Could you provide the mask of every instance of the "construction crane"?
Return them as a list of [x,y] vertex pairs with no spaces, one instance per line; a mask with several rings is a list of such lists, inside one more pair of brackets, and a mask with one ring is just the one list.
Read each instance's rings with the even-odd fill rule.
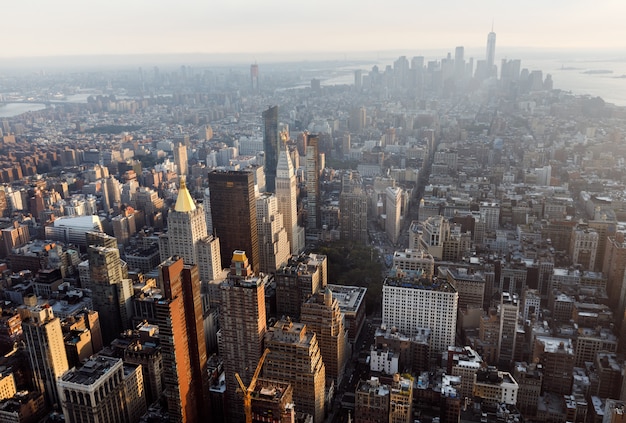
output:
[[245,413],[245,423],[252,423],[252,418],[251,397],[264,362],[270,350],[266,348],[258,362],[256,369],[248,387],[245,386],[241,378],[238,373],[235,373],[235,377],[238,383],[243,396],[244,407]]

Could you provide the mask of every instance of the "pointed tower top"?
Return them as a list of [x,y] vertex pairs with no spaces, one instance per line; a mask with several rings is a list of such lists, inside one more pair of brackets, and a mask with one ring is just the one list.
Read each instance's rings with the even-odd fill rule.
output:
[[185,178],[181,176],[179,191],[177,199],[174,210],[178,212],[190,212],[195,210],[196,206],[193,199],[186,186]]
[[279,153],[276,174],[276,178],[291,178],[294,174],[294,169],[292,161],[290,156],[287,150],[286,146],[283,145]]

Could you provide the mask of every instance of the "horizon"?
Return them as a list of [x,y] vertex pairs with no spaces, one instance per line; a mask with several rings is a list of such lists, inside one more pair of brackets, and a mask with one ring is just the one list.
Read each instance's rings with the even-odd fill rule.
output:
[[3,9],[3,23],[0,32],[9,41],[0,52],[0,57],[8,61],[37,57],[69,57],[89,55],[220,54],[254,55],[329,52],[340,54],[344,52],[435,49],[447,50],[462,45],[469,49],[480,49],[484,57],[487,35],[492,30],[497,34],[496,55],[502,58],[501,51],[521,46],[525,49],[571,49],[578,51],[605,49],[626,49],[626,30],[621,21],[626,12],[626,3],[616,0],[608,0],[598,4],[582,1],[555,0],[548,3],[538,0],[512,4],[491,0],[469,5],[462,0],[445,0],[432,4],[422,4],[391,0],[382,5],[368,0],[336,2],[323,0],[313,3],[296,3],[285,0],[267,0],[263,2],[235,0],[200,3],[190,0],[180,0],[175,6],[142,0],[127,2],[112,0],[99,4],[79,2],[75,0],[33,0],[33,2],[9,2]]

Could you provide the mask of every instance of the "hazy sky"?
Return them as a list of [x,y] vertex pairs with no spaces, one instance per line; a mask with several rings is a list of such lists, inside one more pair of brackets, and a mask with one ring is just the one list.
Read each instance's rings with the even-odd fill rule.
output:
[[493,20],[498,48],[519,47],[602,49],[626,48],[626,1],[622,0],[426,0],[227,0],[7,0],[2,3],[0,33],[3,41],[0,56],[5,59],[15,57],[97,54],[214,53],[248,53],[261,56],[267,53],[315,51],[351,52],[362,51],[441,49],[451,51],[458,45],[483,48]]

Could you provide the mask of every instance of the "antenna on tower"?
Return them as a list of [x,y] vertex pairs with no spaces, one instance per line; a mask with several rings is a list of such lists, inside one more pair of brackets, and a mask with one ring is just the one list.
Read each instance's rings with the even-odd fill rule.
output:
[[494,20],[492,17],[492,25],[491,32],[494,32]]

